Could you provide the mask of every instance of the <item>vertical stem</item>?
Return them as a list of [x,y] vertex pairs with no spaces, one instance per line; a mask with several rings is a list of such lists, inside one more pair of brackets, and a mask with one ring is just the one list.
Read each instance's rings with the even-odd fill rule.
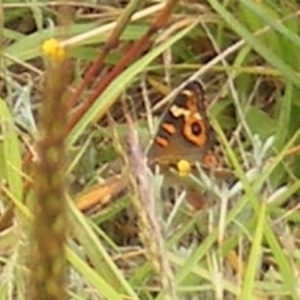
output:
[[65,258],[64,247],[66,232],[65,200],[66,178],[66,154],[64,142],[66,135],[66,125],[67,119],[64,95],[68,87],[71,70],[68,60],[51,61],[46,71],[44,93],[39,116],[39,139],[37,146],[38,160],[34,168],[35,199],[34,208],[35,218],[33,224],[33,228],[30,251],[30,266],[31,272],[30,281],[28,287],[28,299],[35,300],[66,299],[65,281],[66,275],[66,262]]

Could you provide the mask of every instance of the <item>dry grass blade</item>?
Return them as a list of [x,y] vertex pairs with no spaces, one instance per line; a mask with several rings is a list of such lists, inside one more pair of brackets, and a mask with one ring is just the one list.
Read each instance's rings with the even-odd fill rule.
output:
[[77,208],[82,211],[88,210],[96,206],[102,206],[108,203],[112,198],[116,196],[123,191],[127,189],[128,183],[128,179],[123,175],[117,175],[109,178],[102,184],[95,186],[77,197],[76,204]]
[[128,134],[128,143],[130,147],[129,166],[133,174],[131,180],[136,194],[133,197],[133,204],[135,207],[138,217],[140,228],[140,233],[141,239],[146,249],[147,257],[156,272],[157,272],[162,290],[161,296],[165,299],[176,300],[177,298],[176,288],[174,284],[174,280],[170,264],[167,258],[161,227],[156,216],[154,192],[151,184],[149,171],[145,157],[142,152],[138,140],[138,136],[131,119],[127,114]]

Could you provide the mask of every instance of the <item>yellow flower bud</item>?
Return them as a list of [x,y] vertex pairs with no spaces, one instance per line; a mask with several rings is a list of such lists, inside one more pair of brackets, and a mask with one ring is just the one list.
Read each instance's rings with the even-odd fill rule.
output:
[[42,46],[42,50],[45,55],[54,60],[61,60],[65,58],[66,56],[66,52],[65,48],[60,45],[59,41],[54,38],[52,38],[45,41]]

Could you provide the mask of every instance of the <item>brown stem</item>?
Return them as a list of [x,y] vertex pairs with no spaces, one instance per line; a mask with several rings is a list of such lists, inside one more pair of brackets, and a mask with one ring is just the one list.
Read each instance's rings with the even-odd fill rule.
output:
[[88,69],[84,75],[84,77],[79,86],[74,93],[70,98],[67,105],[69,109],[75,104],[84,90],[92,81],[97,74],[101,69],[103,65],[105,59],[108,53],[118,45],[119,38],[126,27],[137,7],[145,1],[135,0],[130,2],[130,3],[126,8],[123,14],[119,18],[116,23],[115,28],[111,32],[103,48],[99,50],[98,56],[96,59]]
[[72,116],[69,123],[68,129],[71,130],[88,110],[99,96],[112,81],[114,79],[129,65],[134,61],[140,57],[145,51],[149,49],[152,43],[151,36],[157,32],[161,28],[166,24],[172,11],[177,4],[178,0],[169,0],[166,5],[161,11],[156,19],[148,30],[140,39],[133,43],[130,49],[125,54],[117,65],[103,78],[101,80],[90,97],[80,106]]
[[[66,204],[65,199],[66,187],[66,157],[65,140],[67,135],[66,126],[67,121],[66,96],[71,79],[72,68],[68,59],[62,59],[50,60],[45,72],[44,89],[44,93],[39,114],[39,125],[38,129],[39,139],[37,142],[37,161],[33,167],[33,181],[34,195],[33,204],[34,218],[32,232],[30,239],[29,268],[31,271],[28,284],[27,295],[27,299],[36,300],[53,300],[58,299],[62,300],[67,299],[66,286],[66,259],[64,251],[66,235]],[[68,16],[66,11],[62,11],[62,17],[66,22]]]

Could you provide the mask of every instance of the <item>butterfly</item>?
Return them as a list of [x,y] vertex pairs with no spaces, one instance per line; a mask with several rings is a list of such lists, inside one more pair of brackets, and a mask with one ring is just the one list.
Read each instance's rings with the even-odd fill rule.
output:
[[[207,116],[205,101],[205,94],[201,84],[197,80],[187,84],[187,85],[168,107],[162,118],[147,155],[149,166],[153,168],[158,166],[166,176],[170,176],[170,168],[175,167],[175,169],[180,168],[180,163],[184,162],[193,168],[197,162],[203,167],[209,169],[215,168],[220,163],[215,153],[214,148],[216,144],[216,139],[214,131]],[[198,192],[190,186],[187,190],[190,197],[195,198]],[[195,206],[202,206],[202,204],[198,204]],[[193,200],[190,202],[196,202]]]
[[199,162],[205,166],[211,166],[216,162],[217,158],[213,156],[212,151],[216,143],[215,133],[209,122],[206,112],[204,90],[199,82],[193,81],[186,86],[182,91],[174,100],[167,109],[163,116],[148,153],[148,159],[149,165],[157,165],[164,166],[177,164],[181,160],[185,160],[191,164]]

